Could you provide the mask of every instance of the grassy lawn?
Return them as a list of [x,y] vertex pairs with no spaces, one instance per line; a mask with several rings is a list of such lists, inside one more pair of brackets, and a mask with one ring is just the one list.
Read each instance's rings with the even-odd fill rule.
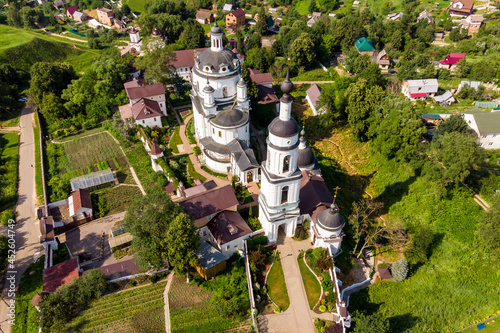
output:
[[192,284],[187,284],[184,276],[175,275],[169,293],[169,300],[171,327],[173,333],[182,332],[198,333],[209,332],[215,332],[240,331],[247,331],[243,328],[249,328],[249,320],[242,321],[234,318],[222,317],[214,306],[210,305],[210,301],[212,293]]
[[188,158],[187,157],[188,165],[188,173],[190,177],[194,179],[194,180],[199,179],[204,182],[206,181],[206,177],[203,176],[197,172],[196,171],[190,159]]
[[30,264],[29,266],[23,274],[19,286],[16,297],[16,317],[15,325],[12,325],[12,332],[15,333],[38,332],[38,314],[36,308],[31,303],[32,298],[39,292],[42,290],[43,284],[42,274],[44,267],[45,255],[39,258],[38,263]]
[[165,326],[164,307],[163,294],[165,287],[164,281],[127,291],[107,295],[91,303],[89,308],[82,312],[73,320],[68,324],[67,331],[94,332],[165,332]]
[[40,153],[40,135],[39,137],[40,128],[37,115],[35,115],[35,126],[33,129],[34,133],[35,153],[35,179],[36,193],[38,200],[39,204],[44,204],[43,183]]
[[0,50],[6,49],[18,46],[31,41],[34,37],[29,31],[21,29],[17,29],[9,26],[4,25],[0,25]]
[[125,150],[126,155],[129,162],[134,169],[136,174],[144,189],[146,191],[156,187],[156,182],[152,179],[151,175],[155,173],[152,168],[150,158],[142,143],[138,143],[133,145]]
[[298,263],[308,300],[310,308],[312,309],[318,301],[321,295],[321,287],[315,276],[309,269],[305,263],[303,259],[298,259]]
[[336,76],[335,71],[332,67],[328,71],[324,71],[318,64],[316,68],[306,71],[303,73],[299,74],[296,76],[291,78],[292,81],[333,81]]
[[268,293],[270,297],[276,305],[278,305],[282,311],[286,311],[290,303],[286,285],[280,257],[278,253],[275,261],[267,277],[266,282]]
[[175,129],[174,133],[170,139],[169,143],[169,147],[173,153],[179,153],[178,147],[176,146],[183,144],[179,133],[180,129],[180,128],[178,125]]
[[194,136],[195,134],[194,122],[194,118],[192,118],[189,122],[186,127],[186,136],[190,144],[196,144],[196,140]]
[[18,108],[20,109],[10,111],[13,113],[9,114],[9,115],[1,113],[0,118],[0,126],[5,127],[14,127],[19,126],[21,113],[22,112],[22,108]]
[[295,10],[301,15],[306,15],[310,12],[309,11],[310,0],[302,0],[294,2],[294,4]]
[[144,10],[144,6],[147,1],[148,0],[128,0],[124,1],[124,4],[128,4],[131,10],[132,11],[136,13],[142,13]]
[[[14,210],[14,206],[17,200],[18,163],[18,150],[19,136],[17,132],[10,132],[8,133],[0,133],[0,177],[1,181],[0,194],[0,217],[4,216],[12,218]],[[2,222],[7,223],[8,218],[2,218]]]

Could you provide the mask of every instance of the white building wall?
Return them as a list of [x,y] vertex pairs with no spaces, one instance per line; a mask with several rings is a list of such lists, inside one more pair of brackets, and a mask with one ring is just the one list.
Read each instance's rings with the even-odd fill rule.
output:
[[161,117],[157,116],[159,117],[154,117],[140,120],[136,120],[136,124],[143,126],[146,126],[152,128],[156,126],[161,127],[162,127],[161,121]]

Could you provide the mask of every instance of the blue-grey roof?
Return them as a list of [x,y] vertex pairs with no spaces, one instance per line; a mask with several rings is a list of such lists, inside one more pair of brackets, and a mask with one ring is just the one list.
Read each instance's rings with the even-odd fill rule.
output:
[[445,93],[439,96],[435,96],[434,98],[435,102],[440,103],[448,100],[454,97],[450,91],[446,91]]
[[226,260],[226,257],[220,252],[207,242],[203,242],[200,247],[196,252],[198,259],[198,265],[206,270],[216,265],[221,262]]

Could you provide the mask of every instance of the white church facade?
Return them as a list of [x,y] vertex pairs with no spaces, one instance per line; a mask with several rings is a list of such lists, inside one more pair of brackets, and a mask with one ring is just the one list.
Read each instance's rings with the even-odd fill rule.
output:
[[191,98],[193,107],[195,134],[200,144],[205,164],[210,168],[216,171],[235,174],[243,184],[259,181],[259,166],[250,145],[250,131],[249,127],[250,113],[250,101],[247,96],[247,86],[241,75],[241,64],[236,54],[223,46],[222,35],[222,29],[215,24],[210,32],[211,38],[211,47],[195,54],[195,64],[192,70],[192,87]]

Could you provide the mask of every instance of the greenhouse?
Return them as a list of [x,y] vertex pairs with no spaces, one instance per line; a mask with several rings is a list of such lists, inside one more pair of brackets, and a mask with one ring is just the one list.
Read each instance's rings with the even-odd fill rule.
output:
[[72,191],[75,191],[79,189],[94,189],[103,185],[108,185],[111,183],[119,184],[114,174],[110,168],[104,170],[95,172],[74,178],[70,180]]

